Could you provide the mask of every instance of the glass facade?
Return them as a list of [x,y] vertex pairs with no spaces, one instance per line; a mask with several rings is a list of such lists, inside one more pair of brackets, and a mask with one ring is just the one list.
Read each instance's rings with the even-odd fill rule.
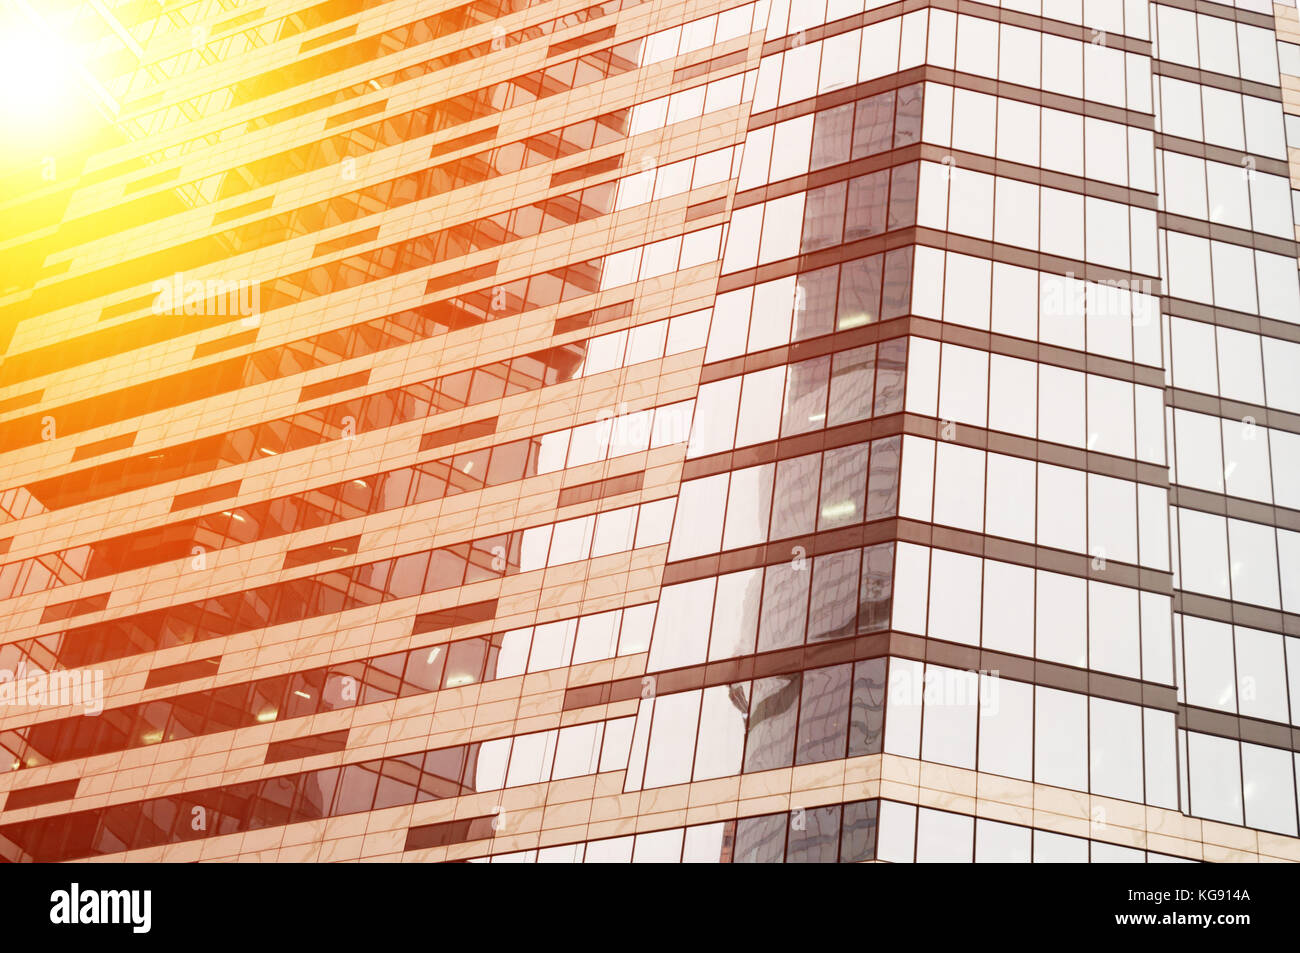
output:
[[583,862],[1126,862],[1300,860],[1300,191],[1300,21],[1293,6],[1256,0],[1002,0],[1001,4],[854,0],[527,0],[294,2],[249,11],[225,1],[139,3],[52,4],[35,16],[89,50],[77,75],[98,116],[77,143],[1,164],[0,476],[0,858],[11,861],[160,860]]

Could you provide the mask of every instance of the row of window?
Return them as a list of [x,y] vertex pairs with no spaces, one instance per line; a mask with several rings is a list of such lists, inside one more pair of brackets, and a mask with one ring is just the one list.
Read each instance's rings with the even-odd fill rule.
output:
[[1300,640],[1277,633],[1176,613],[1174,620],[1178,641],[1177,655],[1180,699],[1190,705],[1287,724],[1300,724]]
[[905,165],[871,173],[810,190],[805,201],[799,253],[806,254],[906,226],[914,223],[917,169],[916,165]]
[[[634,70],[643,40],[638,39],[607,49],[597,51],[441,101],[368,123],[345,132],[250,161],[192,183],[193,187],[205,193],[214,190],[216,202],[305,173],[326,169],[349,157],[366,156],[386,147],[404,144],[463,123]],[[93,283],[95,296],[145,280],[131,272],[102,269],[73,280],[48,286],[48,290],[27,302],[28,313],[50,310],[77,300],[79,290]],[[145,202],[134,214],[116,212],[113,233],[119,236],[127,229],[149,225],[156,216],[154,205]],[[105,280],[118,282],[106,288]]]
[[[187,49],[151,64],[167,78],[190,73],[195,69],[214,62],[221,63],[242,53],[291,38],[337,20],[378,6],[387,0],[359,0],[355,5],[322,2],[252,25],[214,41],[207,41],[211,32],[223,33],[231,27],[248,21],[240,17],[205,28],[198,43],[199,36],[191,31]],[[189,122],[194,115],[208,115],[214,103],[224,104],[234,98],[232,89],[206,93],[174,105],[145,112],[136,120],[148,136],[158,135],[180,123]],[[147,94],[160,78],[157,71],[123,67],[120,72],[111,68],[113,75],[106,76],[97,68],[101,80],[119,102],[135,100],[134,105],[147,109],[161,100],[161,93]],[[178,31],[195,29],[183,16],[174,22],[169,18],[136,19],[129,14],[118,13],[118,18],[142,46],[161,40]],[[491,9],[501,6],[499,0],[474,0],[448,12],[461,16],[481,6]],[[312,39],[298,43],[300,52],[315,45]],[[148,161],[153,164],[161,158],[154,154]]]
[[718,260],[724,230],[722,224],[708,228],[700,229],[606,255],[602,261],[601,286],[603,291],[640,281],[651,280]]
[[1071,274],[1061,275],[917,244],[912,302],[912,314],[1000,334],[1159,368],[1163,366],[1158,285],[1120,282],[1110,284],[1082,280]]
[[1169,371],[1175,387],[1223,397],[1233,400],[1300,414],[1300,376],[1293,372],[1300,363],[1300,344],[1251,332],[1171,316],[1168,322],[1169,349]]
[[[230,105],[238,106],[369,60],[385,51],[433,41],[471,28],[487,19],[503,17],[526,7],[522,0],[473,0],[433,15],[336,48],[312,57],[304,57],[282,69],[263,73],[240,80],[229,87]],[[377,4],[378,0],[364,0],[350,9],[337,9],[329,19],[311,15],[316,8],[308,8],[302,26],[296,24],[276,33],[276,39],[284,40],[338,18],[359,13]],[[610,14],[623,6],[618,0],[608,4]],[[538,26],[548,32],[556,28],[553,20]],[[183,53],[177,65],[178,71],[187,65]],[[313,44],[310,40],[298,45],[301,52]],[[187,104],[196,109],[202,104],[196,99]],[[284,23],[291,24],[300,15],[296,13]]]
[[1074,262],[1089,262],[1143,275],[1158,275],[1156,214],[1153,210],[950,165],[921,162],[916,225],[1061,257]]
[[532,783],[551,778],[573,777],[625,767],[634,719],[627,718],[426,751],[187,792],[176,795],[51,816],[0,826],[0,856],[10,861],[56,862],[401,806]]
[[243,163],[217,175],[221,184],[217,199],[222,200],[336,164],[341,156],[362,155],[438,133],[450,127],[573,90],[637,69],[644,39],[640,38],[579,56],[425,106],[371,122],[348,131]]
[[351,420],[351,433],[359,434],[570,380],[581,368],[588,342],[578,341],[373,394],[144,454],[49,478],[26,487],[48,510],[58,509],[205,472],[309,447],[344,435]]
[[1286,160],[1287,148],[1281,102],[1222,89],[1168,76],[1158,76],[1156,85],[1159,95],[1159,125],[1164,134],[1240,152]]
[[1179,730],[1182,763],[1187,766],[1181,780],[1186,811],[1193,816],[1270,831],[1294,837],[1297,833],[1296,773],[1300,768],[1300,757],[1289,751],[1191,731]]
[[1109,560],[1169,572],[1169,494],[1161,487],[949,443],[908,435],[904,436],[899,513],[902,517],[1087,555],[1101,568]]
[[875,799],[797,809],[784,812],[473,858],[471,862],[520,863],[848,863],[877,860],[877,829],[880,837],[879,859],[886,862],[991,863],[1096,863],[1189,862],[1184,858],[1022,826],[902,803]]
[[755,18],[762,18],[761,4],[751,2],[654,33],[647,38],[639,64],[645,66],[669,60],[748,35],[756,27]]
[[1151,59],[1114,47],[1050,34],[974,16],[935,9],[916,11],[763,57],[752,110],[759,113],[842,88],[927,64],[1056,94],[1142,112],[1151,112]]
[[[746,156],[741,166],[739,189],[744,190],[922,141],[947,148],[1151,192],[1155,190],[1153,133],[1146,129],[1008,98],[928,81],[784,121],[754,131],[746,138]],[[1262,221],[1272,225],[1291,216],[1264,209],[1264,204],[1286,180],[1271,176],[1261,184],[1255,206]],[[893,118],[896,94],[897,116]]]
[[640,702],[624,790],[648,789],[880,753],[884,720],[886,659],[879,658],[653,697]]
[[[0,733],[0,771],[15,770],[344,709],[604,659],[647,650],[656,605],[646,604],[393,653],[212,688],[88,714],[47,721]],[[0,667],[14,672],[21,661],[15,645],[0,648]]]
[[628,135],[636,136],[737,106],[749,100],[756,72],[752,70],[707,82],[689,86],[674,93],[632,104]]
[[[1098,283],[920,245],[883,255],[874,255],[721,293],[717,296],[705,360],[714,362],[908,314],[1157,367],[1162,367],[1159,297],[1134,285]],[[903,269],[911,257],[910,296]]]
[[912,163],[827,186],[740,208],[733,213],[723,264],[722,273],[731,273],[797,257],[803,253],[917,224],[917,165]]
[[1293,323],[1300,323],[1300,286],[1293,256],[1277,254],[1171,230],[1161,230],[1160,240],[1168,266],[1164,271],[1166,293],[1171,297]]
[[[592,339],[581,340],[354,399],[131,458],[54,477],[29,485],[27,489],[48,509],[57,509],[180,478],[311,446],[348,432],[354,435],[505,397],[620,366],[616,361],[634,362],[664,355],[655,348],[690,348],[703,346],[705,311],[675,318],[665,332],[659,326],[608,335],[594,347],[596,357],[587,360]],[[668,271],[716,258],[720,229],[716,226],[648,246],[643,277],[659,267]],[[640,262],[640,248],[617,255],[635,254]],[[666,258],[662,246],[675,244]]]
[[1163,389],[1061,367],[924,338],[914,338],[909,342],[906,411],[1090,451],[1162,465],[1165,461]]
[[441,591],[509,575],[666,543],[671,530],[675,498],[670,498],[561,522],[550,523],[393,558],[364,563],[132,615],[123,616],[17,642],[17,650],[41,661],[42,666],[71,668],[291,622]]
[[1175,547],[1178,558],[1174,580],[1175,587],[1191,592],[1300,614],[1300,533],[1272,526],[1181,507],[1170,507]]
[[[208,514],[17,561],[0,568],[0,599],[194,556],[196,547],[205,553],[499,485],[686,440],[695,401],[684,401],[487,447],[409,466],[355,477],[286,496],[234,506]],[[655,324],[668,326],[670,348],[681,326],[673,327],[675,320]],[[466,437],[481,436],[470,423],[465,429]],[[478,422],[490,433],[496,419]],[[637,329],[632,329],[632,347],[637,347]],[[662,342],[665,328],[659,327],[656,334]]]
[[[1190,863],[1186,858],[1038,829],[886,800],[880,805],[878,856],[881,861],[896,863],[1086,863]],[[1094,822],[1094,830],[1104,831],[1104,825]]]
[[1171,809],[1178,810],[1178,775],[1174,713],[1003,678],[994,673],[980,673],[896,658],[890,660],[884,743],[885,753]]
[[687,158],[670,164],[652,167],[619,178],[614,210],[619,211],[649,202],[656,201],[729,180],[734,175],[733,170],[740,152],[740,147],[727,147]]
[[276,278],[262,294],[262,309],[266,311],[454,259],[602,217],[611,211],[617,182],[609,181],[519,206],[340,259]]
[[1170,596],[946,550],[899,542],[894,577],[892,629],[1001,652],[1169,685],[1174,683],[1174,662],[1170,628]]
[[[998,0],[989,6],[1073,24],[1091,27],[1097,30],[1144,39],[1148,37],[1147,0],[1060,0]],[[772,0],[766,37],[769,41],[784,36],[797,33],[891,4],[898,0]],[[1265,0],[1255,0],[1262,12],[1273,12]]]
[[1153,152],[1154,138],[1151,130],[1073,112],[941,84],[927,83],[923,140],[942,147],[1149,192],[1155,191]]
[[747,133],[738,180],[738,190],[743,191],[865,157],[915,144],[920,138],[922,114],[922,84],[914,84],[863,98],[850,103],[761,127]]
[[529,850],[495,854],[474,861],[496,863],[852,863],[874,860],[878,800],[863,800],[764,815]]
[[[839,758],[880,749],[885,660],[879,659],[643,700],[637,716],[308,772],[18,823],[0,829],[9,859],[62,860],[397,806],[628,767],[629,790]],[[943,667],[895,659],[890,663],[887,694],[890,719],[883,729],[886,752],[1124,799],[1171,807],[1177,802],[1172,714]],[[1291,753],[1188,732],[1185,742],[1194,814],[1294,834],[1295,802]],[[882,816],[882,859],[908,859],[922,841],[909,819],[886,840]],[[935,840],[956,858],[969,839],[947,836]],[[1228,760],[1240,766],[1240,773],[1220,770]],[[774,828],[762,841],[786,840]]]
[[[499,296],[495,287],[462,296],[454,302],[487,320],[505,314],[515,314],[529,307],[544,307],[598,290],[602,259],[596,259],[504,284],[504,296]],[[746,75],[752,82],[753,72],[703,84],[633,107],[630,135],[639,134],[737,105],[741,101]],[[84,362],[113,353],[137,339],[131,335],[116,335],[107,340],[89,343],[79,361]],[[585,137],[587,125],[595,119],[573,124],[571,131],[574,137]],[[464,316],[458,316],[449,323],[451,331],[475,322],[464,322]],[[609,127],[598,123],[593,143],[597,143]],[[123,225],[119,215],[112,224],[119,232]],[[184,326],[177,326],[169,336],[179,335]],[[6,378],[15,369],[6,364]],[[423,313],[421,307],[411,313]]]
[[828,805],[677,828],[473,858],[472,863],[851,863],[876,860],[876,829],[880,826],[880,860],[890,863],[1005,863],[1191,863],[1181,857],[982,818],[903,803],[871,800]]
[[[1163,570],[1169,571],[1166,493],[1159,487],[1011,456],[908,435],[904,438],[902,498],[897,515],[973,531]],[[799,514],[798,502],[807,492],[790,491],[780,494],[783,519]],[[707,447],[698,428],[692,438],[692,453],[729,449],[724,436]],[[743,471],[750,496],[772,468]],[[700,417],[717,406],[702,388],[699,403]],[[819,522],[829,525],[844,515],[836,510]],[[794,473],[795,461],[783,461],[781,465]],[[722,526],[721,510],[712,519]],[[776,439],[773,433],[760,435],[763,439]],[[812,525],[808,516],[798,526]],[[761,515],[756,503],[752,516]]]
[[687,559],[896,516],[901,438],[894,436],[733,471],[681,483],[678,499],[678,510],[667,559]]
[[887,698],[885,688],[886,659],[875,659],[649,698],[640,702],[624,790],[660,787],[876,753],[886,753],[1176,809],[1178,802],[1174,715],[1168,712],[1000,678],[996,673],[977,673],[901,659],[889,659]]
[[[98,427],[331,365],[366,356],[532,309],[557,303],[567,281],[575,290],[568,297],[595,292],[598,278],[584,269],[558,269],[519,279],[504,286],[497,300],[504,307],[492,308],[494,290],[489,288],[480,296],[473,293],[437,301],[310,336],[245,355],[189,369],[180,374],[164,376],[120,390],[105,391],[73,405],[46,409],[0,424],[0,446],[4,452],[40,443],[43,417],[54,416],[59,423],[57,437],[64,437]],[[86,362],[108,355],[101,353],[85,353]],[[27,376],[20,370],[7,383]]]
[[[862,228],[920,226],[1042,252],[1078,262],[1089,262],[1146,275],[1158,274],[1156,212],[1104,199],[923,160],[919,165],[919,187],[908,170],[903,186],[890,195],[887,218],[883,193],[865,188],[883,182],[879,174],[863,178],[856,220]],[[1222,242],[1179,235],[1179,241],[1203,243],[1205,262],[1194,252],[1171,279],[1173,295],[1285,320],[1296,320],[1300,312],[1300,292],[1292,258]],[[736,210],[723,264],[724,274],[797,257],[803,248],[802,240],[837,242],[842,235],[845,188],[839,183],[806,193],[796,193]],[[1223,278],[1245,283],[1245,288],[1224,289],[1222,300],[1207,296],[1208,278],[1193,271],[1203,265],[1207,271],[1212,247]]]
[[661,671],[802,645],[809,645],[890,629],[894,567],[894,542],[814,556],[795,552],[791,560],[662,587],[646,670]]
[[1300,434],[1257,425],[1249,420],[1240,421],[1179,409],[1170,409],[1171,443],[1175,464],[1171,469],[1171,481],[1180,485],[1300,510],[1300,484],[1292,476],[1300,471]]
[[695,420],[686,457],[694,458],[779,439],[784,436],[816,432],[825,428],[900,412],[903,408],[905,359],[908,338],[894,338],[887,341],[713,381],[698,388]]
[[913,250],[911,246],[884,254],[872,255],[726,292],[716,296],[705,358],[710,363],[909,314],[908,292]]
[[[434,165],[267,218],[258,219],[214,236],[218,240],[228,240],[235,251],[241,254],[368,216],[378,209],[391,210],[461,188],[626,139],[630,109],[624,108],[444,163]],[[436,155],[483,141],[484,134],[475,134],[439,145]],[[196,259],[176,267],[181,270],[209,262]]]
[[1209,15],[1157,4],[1152,10],[1157,27],[1152,38],[1152,54],[1156,59],[1241,78],[1271,86],[1279,86],[1277,34],[1270,30]]
[[1295,227],[1290,198],[1289,178],[1260,171],[1249,164],[1230,164],[1160,149],[1157,153],[1161,178],[1159,191],[1163,208],[1169,213],[1294,240]]

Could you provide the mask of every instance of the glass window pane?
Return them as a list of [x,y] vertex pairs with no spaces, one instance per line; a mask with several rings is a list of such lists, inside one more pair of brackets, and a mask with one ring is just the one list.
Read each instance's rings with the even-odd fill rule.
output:
[[797,279],[794,319],[794,340],[803,340],[832,332],[834,328],[836,295],[839,266],[830,266],[816,271],[800,274]]
[[886,659],[881,658],[861,661],[854,666],[850,716],[848,757],[855,757],[878,753],[882,750],[882,736],[886,683]]
[[841,268],[840,287],[837,310],[837,330],[843,330],[877,321],[880,311],[880,304],[884,256],[877,255],[845,263]]
[[837,804],[792,811],[786,863],[835,863],[839,850],[841,806]]
[[892,605],[893,546],[892,541],[863,549],[863,564],[859,600],[858,629],[859,633],[882,631],[889,627]]
[[853,129],[854,104],[849,103],[842,106],[818,112],[814,122],[811,167],[814,171],[849,160]]
[[889,149],[892,141],[894,103],[894,91],[890,91],[857,102],[855,116],[852,147],[852,158],[856,159],[881,152]]
[[898,90],[893,147],[900,148],[919,142],[921,137],[922,111],[922,84],[915,84]]
[[841,181],[827,186],[810,190],[805,203],[800,252],[804,253],[840,244],[844,227],[846,183]]
[[912,245],[889,252],[886,256],[884,274],[881,313],[882,321],[907,315],[910,309],[910,292],[912,284]]
[[858,444],[826,451],[823,459],[818,527],[819,531],[855,524],[862,521],[865,504],[865,477],[868,461],[868,444]]
[[835,354],[832,361],[828,415],[828,427],[868,418],[871,414],[875,367],[875,344]]
[[797,739],[796,764],[806,764],[843,758],[846,748],[850,702],[850,685],[852,666],[847,664],[833,667],[809,670],[803,673],[803,685]]
[[785,399],[781,430],[782,437],[810,432],[824,428],[826,417],[826,402],[831,361],[829,355],[791,365]]
[[859,549],[817,557],[814,566],[809,625],[809,641],[842,638],[855,634],[856,625],[860,554]]
[[790,766],[793,758],[798,704],[802,681],[800,673],[755,680],[748,719],[748,733],[744,762],[744,772],[749,773]]
[[792,561],[771,565],[765,571],[763,600],[761,609],[758,645],[759,652],[802,644],[804,640],[810,576],[808,560],[804,559],[797,564]]
[[741,863],[780,863],[784,861],[787,821],[785,813],[738,819],[736,823],[735,849],[732,862]]
[[896,515],[898,503],[901,450],[901,437],[896,436],[874,441],[871,447],[865,520],[873,520]]
[[875,859],[875,843],[879,801],[873,800],[866,800],[847,803],[843,807],[840,858],[841,863],[863,862]]
[[847,208],[844,224],[844,241],[849,242],[884,232],[886,227],[889,189],[889,170],[880,170],[869,174],[852,179],[848,184]]
[[896,167],[891,171],[891,185],[887,226],[891,230],[915,224],[916,218],[919,163],[912,163],[907,165]]
[[779,461],[773,498],[770,539],[776,540],[812,532],[814,526],[819,476],[820,454],[811,455]]
[[906,345],[906,338],[896,338],[881,343],[878,348],[874,416],[878,417],[901,411],[903,406],[904,390],[903,378],[905,365]]

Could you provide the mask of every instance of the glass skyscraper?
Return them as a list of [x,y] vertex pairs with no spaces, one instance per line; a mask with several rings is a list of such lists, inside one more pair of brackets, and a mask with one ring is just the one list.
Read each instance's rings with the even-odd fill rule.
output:
[[[1300,18],[1283,2],[1187,0],[609,0],[443,0],[127,0],[90,4],[15,0],[11,35],[76,55],[59,102],[6,115],[18,147],[0,166],[0,850],[3,859],[803,862],[1300,860],[1300,283],[1291,148],[1300,149]],[[5,93],[29,108],[40,89]]]

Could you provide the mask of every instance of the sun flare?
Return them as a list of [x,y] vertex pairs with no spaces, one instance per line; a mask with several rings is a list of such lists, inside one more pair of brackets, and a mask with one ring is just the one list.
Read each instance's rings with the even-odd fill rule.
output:
[[25,140],[43,140],[75,134],[76,128],[95,107],[98,88],[85,63],[88,52],[64,34],[53,20],[44,16],[26,0],[3,0],[0,4],[0,122],[8,140],[20,144]]

